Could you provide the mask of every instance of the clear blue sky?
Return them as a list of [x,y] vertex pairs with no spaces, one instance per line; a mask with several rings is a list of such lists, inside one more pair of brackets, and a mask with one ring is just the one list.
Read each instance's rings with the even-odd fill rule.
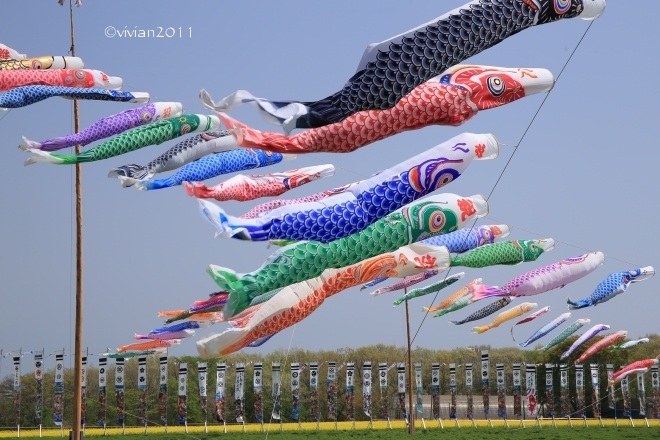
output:
[[[547,316],[516,330],[521,339],[566,310],[565,297],[585,298],[607,274],[650,264],[659,267],[656,202],[659,179],[656,128],[660,90],[656,85],[658,1],[610,2],[604,15],[592,26],[531,127],[491,198],[491,214],[479,223],[509,223],[513,239],[553,237],[558,247],[532,264],[467,271],[465,282],[481,276],[487,284],[501,285],[522,272],[593,249],[607,254],[606,264],[590,276],[566,287],[532,299],[553,309]],[[75,11],[77,52],[87,66],[124,79],[127,91],[150,91],[154,101],[181,101],[188,111],[205,113],[196,96],[205,87],[217,100],[240,88],[271,99],[315,100],[336,91],[352,75],[366,45],[409,29],[463,4],[464,0],[399,2],[394,0],[313,2],[288,0],[276,2],[225,2],[87,1]],[[83,165],[84,198],[85,324],[84,344],[94,353],[131,342],[133,332],[144,333],[161,324],[156,311],[183,307],[217,289],[205,270],[209,262],[242,271],[254,270],[272,251],[263,244],[213,238],[214,230],[197,213],[197,203],[181,187],[149,192],[121,188],[118,180],[105,177],[111,168],[128,163],[144,164],[171,146],[172,142],[111,159]],[[72,103],[58,97],[8,113],[0,123],[5,153],[0,165],[3,184],[0,188],[0,283],[3,317],[0,321],[0,346],[4,351],[65,348],[71,353],[75,284],[73,167],[44,164],[23,167],[27,155],[17,150],[23,135],[35,141],[72,132]],[[334,177],[314,182],[287,194],[294,198],[351,182],[394,165],[461,132],[493,133],[503,144],[516,145],[545,95],[538,95],[480,114],[462,127],[431,127],[398,135],[347,155],[317,154],[266,169],[274,171],[331,162],[339,169]],[[356,288],[335,296],[295,329],[282,332],[257,351],[267,352],[279,348],[331,349],[381,343],[404,345],[404,307],[391,308],[395,293],[373,299]],[[575,19],[529,29],[470,59],[470,63],[507,67],[543,67],[558,75],[589,23]],[[65,55],[70,47],[68,11],[53,0],[4,3],[0,42],[29,55]],[[572,320],[583,317],[629,331],[630,338],[658,331],[657,296],[659,277],[635,286],[611,303],[573,313]],[[444,318],[428,318],[414,344],[434,349],[483,344],[499,347],[512,345],[507,326],[480,335],[470,334],[470,324],[455,328]],[[499,159],[474,163],[462,177],[445,188],[448,193],[488,195],[514,149],[503,145]],[[120,29],[192,28],[192,38],[136,39],[107,38],[103,32],[108,25]],[[133,106],[125,103],[81,102],[82,126]],[[259,129],[272,129],[248,106],[231,114]],[[413,330],[418,329],[430,297],[411,302]],[[228,212],[239,215],[261,201],[223,203]],[[195,354],[194,341],[190,339],[171,353]],[[484,304],[478,304],[450,316],[462,318]]]

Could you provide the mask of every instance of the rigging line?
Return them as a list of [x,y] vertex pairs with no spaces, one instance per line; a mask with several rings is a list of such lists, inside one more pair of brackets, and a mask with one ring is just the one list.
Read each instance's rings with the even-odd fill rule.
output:
[[[585,251],[590,252],[594,252],[593,250],[579,246],[575,245],[571,243],[559,240],[553,239],[555,242],[563,244]],[[540,234],[536,232],[532,231],[516,226],[506,223],[513,228],[518,229],[522,231],[542,237],[547,236],[546,234]],[[624,260],[613,257],[607,254],[605,254],[608,258],[628,264],[635,266],[642,267],[641,265]],[[487,216],[484,218],[497,222],[499,222],[491,217]]]
[[13,109],[7,109],[5,113],[0,119],[1,122]]
[[[591,21],[565,63],[555,81],[555,84],[557,82],[563,73],[570,61],[593,24],[593,21]],[[536,112],[516,145],[519,147],[529,131],[529,130],[550,94],[555,87],[545,96]],[[519,148],[515,148],[512,153],[501,172],[487,198],[486,199],[488,202],[512,160]],[[414,336],[411,341],[411,347],[414,342],[430,312],[426,312]],[[452,268],[450,268],[445,276],[444,280],[446,280],[450,273]],[[434,303],[440,291],[437,291],[433,299]],[[475,219],[471,228],[472,229],[478,220],[479,219]],[[406,356],[410,348],[410,347],[406,347]],[[432,307],[433,303],[429,305]]]
[[[280,382],[279,386],[278,393],[273,403],[273,411],[275,407],[278,401],[281,402],[281,393],[282,376],[282,372],[287,363],[288,358],[291,348],[293,338],[295,333],[295,329],[297,324],[294,324],[292,332],[284,362],[280,368]],[[271,415],[269,420],[265,438],[266,440],[268,437],[273,418],[273,412],[271,410]],[[280,424],[281,422],[281,403],[280,404]]]

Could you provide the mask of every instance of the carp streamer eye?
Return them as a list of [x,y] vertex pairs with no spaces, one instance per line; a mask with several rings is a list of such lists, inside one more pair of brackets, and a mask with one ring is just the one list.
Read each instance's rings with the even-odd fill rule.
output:
[[493,96],[499,96],[505,91],[506,87],[504,81],[500,77],[496,76],[492,76],[487,79],[487,85],[489,90]]
[[431,232],[437,232],[441,230],[444,226],[446,222],[446,218],[443,212],[437,212],[433,213],[430,219],[429,225],[431,230]]
[[554,3],[554,8],[556,13],[559,14],[563,14],[567,12],[570,8],[571,4],[571,0],[555,0]]
[[140,116],[140,119],[142,123],[147,123],[151,121],[152,119],[152,114],[148,111],[146,110],[142,112]]

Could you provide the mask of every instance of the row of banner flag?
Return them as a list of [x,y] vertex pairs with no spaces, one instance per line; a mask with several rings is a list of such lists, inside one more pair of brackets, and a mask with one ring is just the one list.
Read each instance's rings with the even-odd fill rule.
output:
[[[569,400],[569,364],[559,365],[560,413],[554,414],[554,381],[557,364],[545,364],[545,387],[537,385],[536,364],[513,363],[512,368],[513,398],[513,414],[515,418],[558,417],[585,418],[585,370],[582,364],[575,364],[575,382],[576,398],[573,412]],[[246,363],[228,364],[219,362],[216,366],[215,421],[223,423],[233,420],[244,424]],[[380,407],[376,414],[372,414],[372,362],[364,362],[362,366],[362,389],[363,413],[370,418],[390,419],[388,372],[396,366],[398,401],[402,417],[407,420],[406,399],[406,366],[402,363],[378,363],[378,385],[380,392]],[[327,421],[337,421],[338,373],[346,367],[345,396],[345,415],[348,420],[355,420],[355,363],[327,362]],[[309,404],[311,421],[320,421],[319,402],[319,362],[312,362],[303,365],[290,363],[290,386],[292,405],[290,420],[300,421],[300,392],[301,374],[309,368]],[[473,364],[458,365],[449,363],[449,419],[457,419],[458,366],[464,368],[468,419],[474,419],[473,389],[480,384],[475,383]],[[61,426],[63,422],[64,380],[64,350],[55,352],[54,398],[53,413],[54,423]],[[118,425],[124,425],[125,407],[124,399],[125,359],[116,357],[114,381],[117,421]],[[263,364],[255,361],[253,369],[254,422],[264,423],[263,395],[264,391]],[[137,385],[139,393],[138,422],[142,425],[147,424],[147,357],[138,357],[138,370]],[[96,424],[103,427],[106,423],[106,410],[108,358],[100,356],[98,363],[99,406]],[[160,422],[167,424],[168,370],[168,356],[159,356],[159,392],[158,399]],[[187,424],[187,397],[188,371],[187,362],[178,365],[178,391],[177,419],[180,424]],[[272,419],[281,421],[281,399],[282,369],[280,363],[272,363],[271,370]],[[34,352],[34,370],[37,386],[34,425],[41,425],[43,394],[43,352]],[[497,417],[507,418],[505,363],[496,363]],[[489,418],[490,400],[490,364],[488,352],[484,350],[481,361],[481,391],[484,415]],[[588,373],[591,377],[592,389],[591,408],[595,419],[601,417],[600,395],[599,364],[590,364]],[[433,363],[431,373],[432,390],[431,411],[433,419],[440,419],[440,363]],[[199,396],[202,414],[207,420],[208,363],[197,362]],[[21,356],[14,356],[13,384],[15,419],[19,421],[21,400]],[[233,418],[225,415],[227,391],[226,377],[229,368],[235,368]],[[660,385],[658,366],[651,368],[653,393],[653,418],[660,418]],[[422,413],[422,363],[414,363],[416,413]],[[624,417],[631,416],[631,400],[628,377],[621,381]],[[636,375],[640,415],[645,415],[646,403],[643,372]],[[82,425],[86,422],[87,357],[83,357],[82,382]],[[616,389],[610,385],[607,396],[609,408],[615,409]],[[608,381],[614,373],[614,364],[606,364]],[[537,402],[544,392],[545,402],[542,410]],[[525,390],[525,404],[523,409],[523,390]]]

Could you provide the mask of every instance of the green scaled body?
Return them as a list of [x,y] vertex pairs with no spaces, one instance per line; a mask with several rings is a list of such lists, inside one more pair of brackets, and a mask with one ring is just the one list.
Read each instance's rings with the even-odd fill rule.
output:
[[572,324],[564,330],[558,335],[554,338],[546,345],[540,349],[540,352],[544,352],[557,345],[562,342],[586,324],[591,321],[588,319],[579,319],[574,323]]
[[515,240],[489,244],[475,249],[467,253],[452,258],[451,267],[461,266],[475,268],[481,268],[496,265],[516,265],[524,262],[535,261],[540,255],[554,247],[554,240],[550,239],[544,240]]
[[448,307],[440,311],[433,315],[433,317],[440,317],[451,312],[459,310],[473,303],[472,296],[470,293],[461,297],[455,301]]
[[432,198],[414,203],[377,221],[358,233],[327,243],[312,241],[302,241],[278,250],[258,270],[244,274],[238,274],[229,269],[211,265],[208,271],[217,284],[231,293],[225,308],[225,318],[229,318],[247,308],[253,298],[273,290],[317,277],[326,269],[345,267],[387,252],[393,252],[402,247],[430,237],[450,233],[460,228],[470,217],[461,220],[455,211],[442,202],[434,202]]
[[157,145],[183,135],[190,132],[203,131],[199,130],[200,124],[211,127],[212,123],[211,117],[205,115],[206,120],[200,120],[200,115],[192,114],[185,114],[180,117],[165,119],[127,131],[93,148],[75,155],[69,155],[50,153],[51,157],[63,160],[62,164],[74,164],[102,160],[128,153],[150,145]]
[[279,288],[274,290],[258,296],[252,299],[252,300],[249,305],[251,307],[265,302],[269,300],[282,290],[282,288]]
[[451,285],[458,281],[465,276],[464,272],[448,277],[442,281],[435,283],[423,288],[418,288],[410,291],[400,298],[394,301],[394,306],[397,306],[404,302],[404,301],[434,293]]

